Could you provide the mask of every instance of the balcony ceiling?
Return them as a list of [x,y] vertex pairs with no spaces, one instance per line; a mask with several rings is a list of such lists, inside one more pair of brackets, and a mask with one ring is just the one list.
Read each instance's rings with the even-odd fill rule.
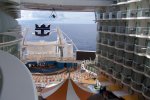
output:
[[54,9],[60,11],[94,11],[100,7],[104,6],[109,5],[111,4],[112,0],[44,0],[44,3],[43,0],[21,0],[21,9],[24,10],[52,10]]

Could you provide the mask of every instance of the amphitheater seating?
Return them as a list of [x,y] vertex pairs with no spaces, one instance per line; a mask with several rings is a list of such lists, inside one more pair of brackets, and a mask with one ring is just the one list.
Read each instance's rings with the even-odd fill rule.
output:
[[45,68],[47,69],[43,68],[44,69],[38,68],[29,68],[29,70],[33,73],[48,73],[55,72],[64,68],[59,68],[53,67],[55,68]]

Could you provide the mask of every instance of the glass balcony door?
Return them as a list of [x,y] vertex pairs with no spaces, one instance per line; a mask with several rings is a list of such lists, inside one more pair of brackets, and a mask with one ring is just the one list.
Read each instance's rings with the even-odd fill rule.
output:
[[150,22],[148,22],[147,25],[148,30],[148,34],[150,34]]
[[142,6],[139,2],[137,5],[137,11],[138,11],[137,15],[138,17],[142,15],[142,8],[141,10]]

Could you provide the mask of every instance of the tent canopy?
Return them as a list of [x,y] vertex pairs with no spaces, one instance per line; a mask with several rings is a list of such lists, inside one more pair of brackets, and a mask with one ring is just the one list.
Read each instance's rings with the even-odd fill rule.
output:
[[59,99],[64,100],[84,100],[88,99],[92,94],[93,96],[93,93],[82,88],[76,83],[72,80],[69,78],[63,82],[59,84],[54,87],[48,89],[44,89],[41,93],[41,95],[44,99],[49,100],[61,100]]

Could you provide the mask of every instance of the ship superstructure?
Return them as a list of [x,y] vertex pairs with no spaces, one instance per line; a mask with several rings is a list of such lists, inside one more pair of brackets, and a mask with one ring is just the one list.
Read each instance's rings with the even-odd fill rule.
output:
[[97,66],[101,71],[103,73],[110,78],[114,79],[116,81],[122,85],[123,87],[127,87],[129,91],[133,94],[137,94],[140,100],[145,99],[150,99],[150,66],[149,62],[150,62],[149,49],[150,37],[149,39],[150,29],[150,1],[148,0],[114,0],[113,2],[110,6],[106,6],[97,11],[96,16],[98,34],[97,37]]
[[59,29],[61,28],[56,28],[51,31],[49,36],[47,36],[51,38],[52,39],[51,37],[52,35],[53,34],[57,36],[56,39],[56,40],[45,41],[43,40],[34,42],[28,41],[24,41],[23,44],[24,42],[23,60],[30,61],[36,60],[38,61],[49,60],[47,61],[54,60],[52,61],[56,60],[54,61],[63,60],[74,60],[75,56],[74,58],[74,53],[73,49],[74,45],[73,41],[61,30]]

